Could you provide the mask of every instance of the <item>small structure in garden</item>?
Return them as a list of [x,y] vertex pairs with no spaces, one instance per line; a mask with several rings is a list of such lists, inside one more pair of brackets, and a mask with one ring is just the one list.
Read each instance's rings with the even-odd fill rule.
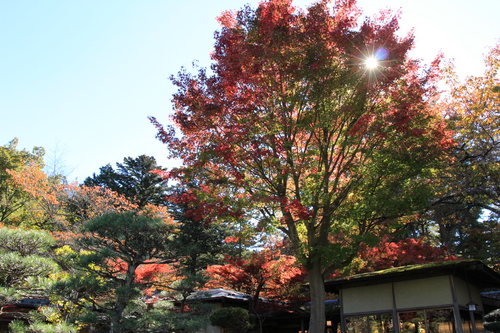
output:
[[[481,293],[486,290],[500,290],[500,275],[478,260],[461,260],[400,267],[335,279],[325,282],[326,291],[339,294],[341,310],[339,324],[341,333],[476,333],[483,332],[483,319],[484,315],[500,307],[500,300]],[[330,329],[336,332],[335,328]]]
[[[257,333],[261,332],[268,333],[296,333],[307,329],[309,314],[301,309],[281,303],[275,302],[261,298],[257,306],[254,311],[249,314],[253,317],[253,327],[247,331],[253,333]],[[195,292],[187,298],[187,304],[199,302],[214,304],[214,310],[234,307],[248,309],[252,296],[244,293],[220,288],[217,288],[208,290]],[[229,332],[229,329],[219,326],[209,325],[198,333],[220,333]]]
[[45,306],[49,304],[49,299],[45,297],[39,298],[25,298],[18,301],[12,304],[0,307],[0,332],[8,332],[9,330],[8,325],[14,320],[24,320],[25,316],[31,311],[36,309],[41,306]]

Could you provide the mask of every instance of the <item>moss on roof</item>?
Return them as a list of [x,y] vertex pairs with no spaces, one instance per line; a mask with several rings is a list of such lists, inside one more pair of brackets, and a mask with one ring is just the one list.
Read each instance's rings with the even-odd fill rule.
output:
[[332,279],[325,282],[325,284],[333,285],[364,280],[368,280],[393,276],[401,276],[416,273],[439,271],[443,271],[449,269],[470,267],[475,264],[484,265],[482,262],[474,259],[470,259],[466,260],[459,260],[436,262],[415,265],[411,265],[391,268],[378,271],[357,274],[350,276]]

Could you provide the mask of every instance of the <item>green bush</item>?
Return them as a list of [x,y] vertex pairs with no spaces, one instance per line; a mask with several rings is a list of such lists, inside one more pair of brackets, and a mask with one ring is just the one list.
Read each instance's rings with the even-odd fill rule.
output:
[[75,326],[64,323],[50,324],[51,323],[36,322],[26,325],[23,321],[16,320],[9,324],[9,332],[16,333],[77,333],[79,329]]
[[229,307],[227,308],[223,308],[216,311],[209,318],[212,325],[221,327],[229,329],[231,333],[244,333],[248,331],[252,326],[250,322],[250,317],[249,313],[246,309],[234,307]]
[[484,316],[484,321],[483,325],[486,331],[493,333],[500,333],[500,309],[498,309],[491,312]]

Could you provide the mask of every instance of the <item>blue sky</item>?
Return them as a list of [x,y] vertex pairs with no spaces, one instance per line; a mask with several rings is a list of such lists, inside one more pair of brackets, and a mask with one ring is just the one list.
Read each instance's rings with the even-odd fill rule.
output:
[[[65,165],[72,171],[68,179],[82,181],[108,163],[114,165],[128,156],[135,157],[142,154],[155,156],[161,166],[170,166],[165,147],[155,139],[155,130],[147,118],[150,114],[165,123],[172,109],[170,99],[175,90],[168,77],[178,72],[182,66],[190,67],[194,59],[204,66],[209,65],[209,55],[214,44],[213,33],[219,28],[215,19],[223,10],[240,8],[247,3],[255,8],[257,0],[193,0],[189,1],[167,0],[80,0],[0,0],[0,145],[5,145],[16,136],[19,140],[19,148],[45,147],[49,158],[59,153]],[[483,54],[500,39],[500,0],[358,0],[358,4],[368,16],[380,8],[402,9],[401,32],[415,28],[416,45],[413,55],[428,64],[442,50],[447,58],[453,58],[461,75],[481,75],[483,68]],[[312,1],[296,0],[294,5],[304,8]]]

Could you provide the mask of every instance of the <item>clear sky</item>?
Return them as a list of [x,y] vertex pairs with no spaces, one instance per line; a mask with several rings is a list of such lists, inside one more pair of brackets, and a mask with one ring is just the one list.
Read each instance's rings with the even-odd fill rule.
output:
[[[135,157],[144,154],[155,156],[160,165],[169,166],[166,148],[155,139],[156,131],[147,118],[150,114],[165,123],[172,108],[170,100],[175,90],[169,79],[170,75],[177,73],[182,66],[190,67],[194,59],[204,66],[210,65],[209,55],[214,44],[213,33],[219,28],[215,18],[226,9],[239,9],[246,4],[256,7],[258,0],[82,0],[0,0],[0,145],[5,145],[15,137],[19,138],[19,148],[45,147],[48,157],[60,154],[65,165],[73,170],[69,178],[80,182],[106,164],[120,162],[126,157]],[[382,8],[402,9],[401,32],[415,28],[416,44],[413,55],[428,64],[441,50],[447,58],[453,58],[461,75],[481,75],[483,68],[483,54],[500,39],[500,0],[357,0],[367,16]],[[312,2],[304,0],[295,0],[294,5],[304,8]]]

